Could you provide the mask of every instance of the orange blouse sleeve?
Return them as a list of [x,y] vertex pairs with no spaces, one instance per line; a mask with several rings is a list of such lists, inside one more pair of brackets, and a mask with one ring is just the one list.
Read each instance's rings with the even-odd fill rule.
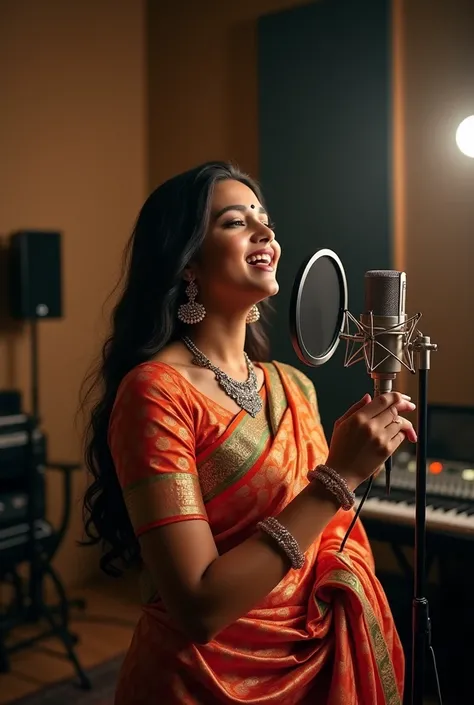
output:
[[179,521],[195,519],[207,520],[198,477],[195,456],[195,437],[193,408],[182,385],[162,366],[156,364],[138,367],[130,372],[122,382],[114,406],[109,426],[109,445],[124,498],[135,533],[139,536],[154,527]]

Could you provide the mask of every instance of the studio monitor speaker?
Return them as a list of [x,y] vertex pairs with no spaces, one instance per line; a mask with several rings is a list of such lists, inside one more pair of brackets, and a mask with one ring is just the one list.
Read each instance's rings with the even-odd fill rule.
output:
[[13,318],[23,319],[61,318],[63,314],[62,307],[61,232],[56,232],[36,230],[24,230],[12,234],[10,238],[9,259],[10,303],[10,312]]

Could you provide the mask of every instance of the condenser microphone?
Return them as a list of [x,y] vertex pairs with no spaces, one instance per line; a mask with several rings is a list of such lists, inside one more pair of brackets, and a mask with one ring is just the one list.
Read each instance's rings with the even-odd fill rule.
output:
[[364,280],[365,303],[364,307],[365,311],[360,317],[360,323],[366,340],[365,347],[365,355],[367,370],[374,383],[374,396],[392,391],[393,382],[402,369],[402,361],[405,355],[406,345],[406,331],[407,318],[405,310],[406,300],[406,276],[405,272],[390,270],[373,270],[366,272]]
[[[392,391],[394,380],[402,368],[402,360],[406,347],[406,323],[407,319],[405,311],[406,295],[406,273],[390,270],[370,270],[364,275],[365,311],[360,317],[360,323],[365,335],[365,357],[367,370],[374,382],[374,397]],[[390,494],[392,459],[390,456],[385,463],[386,491]]]

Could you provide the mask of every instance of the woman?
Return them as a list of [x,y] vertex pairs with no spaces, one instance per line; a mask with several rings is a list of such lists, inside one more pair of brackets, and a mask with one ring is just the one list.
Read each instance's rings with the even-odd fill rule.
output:
[[126,285],[114,312],[112,333],[105,345],[100,373],[101,397],[91,416],[86,457],[93,481],[85,497],[86,529],[91,542],[102,541],[108,548],[102,559],[103,570],[119,572],[116,564],[141,566],[143,610],[121,670],[115,705],[200,705],[250,703],[262,705],[401,703],[404,671],[403,654],[384,593],[374,574],[372,554],[362,525],[357,522],[342,552],[339,547],[353,516],[353,490],[378,469],[406,437],[417,440],[412,425],[399,414],[415,409],[406,397],[394,393],[372,400],[366,395],[337,422],[329,449],[323,435],[314,388],[306,376],[288,365],[268,362],[266,340],[259,319],[269,299],[279,291],[276,276],[280,250],[257,184],[228,164],[210,162],[167,181],[149,196],[138,218],[132,239]]

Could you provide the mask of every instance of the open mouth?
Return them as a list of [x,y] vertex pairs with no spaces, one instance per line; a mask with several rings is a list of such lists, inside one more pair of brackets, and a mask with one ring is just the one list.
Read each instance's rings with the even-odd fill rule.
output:
[[253,267],[261,269],[265,271],[274,271],[273,262],[273,258],[270,254],[264,253],[251,255],[246,258],[246,262]]

